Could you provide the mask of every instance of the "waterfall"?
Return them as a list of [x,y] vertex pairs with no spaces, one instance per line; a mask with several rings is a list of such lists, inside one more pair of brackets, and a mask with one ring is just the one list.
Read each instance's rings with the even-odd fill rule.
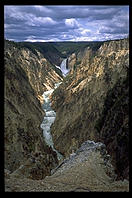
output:
[[50,132],[50,128],[55,119],[56,115],[55,111],[53,109],[52,111],[50,97],[54,90],[55,89],[63,82],[59,82],[61,83],[56,83],[54,89],[50,89],[50,90],[44,92],[43,95],[44,100],[43,109],[44,110],[46,115],[45,116],[43,120],[43,121],[40,126],[43,130],[43,135],[45,139],[45,141],[47,145],[52,147],[52,148],[57,154],[58,161],[59,159],[60,161],[63,157],[54,147],[54,142],[53,144],[52,136]]
[[[45,116],[43,120],[43,121],[40,126],[43,130],[43,134],[45,141],[48,146],[52,146],[51,147],[57,154],[58,161],[59,159],[60,161],[63,157],[54,147],[54,142],[53,144],[52,136],[50,132],[50,128],[53,122],[55,121],[56,115],[55,111],[51,108],[51,104],[50,97],[53,92],[62,82],[60,82],[55,84],[54,89],[50,89],[50,90],[44,92],[42,96],[43,96],[44,100],[43,109],[44,110],[46,115]],[[68,74],[70,70],[68,69],[67,69],[66,65],[67,61],[67,57],[66,59],[64,59],[60,65],[59,69],[61,70],[64,77]],[[57,65],[56,67],[58,67]]]
[[66,65],[67,61],[67,58],[63,60],[60,66],[60,68],[62,72],[64,77],[69,73],[70,69],[67,69]]

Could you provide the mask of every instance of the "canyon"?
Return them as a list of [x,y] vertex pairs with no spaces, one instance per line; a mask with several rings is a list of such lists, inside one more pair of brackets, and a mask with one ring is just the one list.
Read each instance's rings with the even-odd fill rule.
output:
[[[128,149],[128,113],[129,109],[128,105],[129,97],[128,76],[129,60],[129,43],[127,39],[115,41],[106,42],[95,51],[88,47],[76,54],[72,54],[68,59],[68,64],[71,69],[69,74],[65,79],[65,83],[61,84],[59,88],[53,93],[53,100],[52,107],[57,112],[55,121],[51,128],[51,132],[53,135],[53,140],[57,149],[66,156],[70,154],[72,150],[76,150],[85,140],[103,141],[106,145],[108,150],[112,156],[114,165],[118,174],[120,171],[120,177],[128,177]],[[124,159],[126,163],[121,165],[120,162]],[[118,173],[118,164],[120,170]],[[123,155],[119,152],[123,151]]]
[[[86,43],[74,50],[74,42],[70,53],[67,52],[68,57],[63,51],[59,51],[52,43],[44,44],[37,43],[33,44],[27,43],[17,43],[6,40],[4,53],[5,65],[4,102],[5,108],[4,117],[5,131],[4,135],[5,147],[5,191],[66,191],[70,192],[83,191],[89,192],[94,191],[129,191],[129,105],[129,38],[117,40],[95,43]],[[62,158],[58,158],[58,152]],[[46,143],[45,135],[48,141]]]

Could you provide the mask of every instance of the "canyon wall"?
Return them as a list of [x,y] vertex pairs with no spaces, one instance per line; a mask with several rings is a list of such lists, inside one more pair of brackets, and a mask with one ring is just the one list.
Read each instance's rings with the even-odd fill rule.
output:
[[[5,53],[4,57],[5,65],[4,96],[4,127],[5,171],[6,191],[75,191],[129,191],[129,130],[129,43],[129,39],[123,39],[121,40],[109,41],[103,42],[92,47],[88,46],[76,51],[68,57],[68,67],[70,70],[69,74],[64,78],[58,69],[53,64],[59,64],[62,59],[54,49],[48,56],[48,49],[45,56],[44,50],[40,50],[36,47],[30,49],[31,46],[20,45],[10,41],[5,41]],[[63,81],[58,88],[56,88],[50,98],[52,101],[52,108],[56,113],[56,118],[51,127],[51,132],[55,149],[65,156],[63,162],[58,162],[56,152],[46,145],[40,126],[43,120],[45,112],[42,109],[43,98],[42,97],[43,92],[54,88],[54,84]],[[53,51],[55,53],[53,57],[51,55]],[[124,179],[128,180],[120,181],[115,181]]]
[[86,48],[77,53],[73,53],[68,60],[68,65],[71,69],[70,74],[64,79],[64,83],[61,84],[59,88],[55,90],[52,97],[53,101],[52,106],[56,112],[56,120],[52,126],[51,131],[56,149],[66,156],[68,156],[73,150],[77,150],[82,143],[87,140],[101,141],[106,144],[108,151],[112,157],[112,162],[115,168],[119,178],[129,178],[129,169],[128,138],[128,107],[129,101],[128,92],[129,88],[128,83],[129,61],[129,39],[121,39],[123,40],[110,41],[104,42],[98,49],[94,50],[89,47]]
[[10,173],[28,177],[34,179],[41,179],[50,174],[51,169],[57,165],[58,163],[57,157],[55,152],[45,144],[40,125],[42,123],[44,115],[44,111],[42,109],[43,98],[42,97],[43,92],[54,87],[54,83],[56,83],[63,79],[61,77],[55,70],[54,67],[40,52],[36,50],[36,55],[29,49],[9,41],[5,41],[5,54],[4,59],[5,67],[4,90],[4,125],[5,155],[5,167]]

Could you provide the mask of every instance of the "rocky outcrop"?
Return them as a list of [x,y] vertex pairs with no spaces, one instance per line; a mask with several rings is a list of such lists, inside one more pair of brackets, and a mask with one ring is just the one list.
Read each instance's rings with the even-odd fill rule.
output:
[[84,191],[88,192],[97,191],[129,191],[129,185],[128,180],[121,181],[120,179],[129,179],[129,156],[128,145],[129,141],[128,134],[128,122],[129,118],[128,113],[129,93],[128,76],[129,70],[129,39],[105,42],[101,45],[92,48],[88,47],[72,54],[68,59],[68,65],[70,72],[64,79],[60,85],[53,93],[50,99],[52,99],[52,107],[56,113],[56,119],[51,128],[52,135],[55,149],[62,154],[65,158],[59,165],[56,154],[52,149],[45,144],[40,125],[42,122],[44,115],[40,101],[43,92],[54,87],[54,84],[62,81],[62,77],[51,63],[56,60],[49,61],[40,50],[33,48],[32,50],[21,45],[6,41],[5,44],[5,82],[4,86],[5,94],[5,113],[4,111],[5,124],[5,190],[17,192],[22,191],[64,191],[71,192]]
[[51,64],[48,59],[45,58],[41,52],[36,49],[32,50],[29,50],[29,49],[25,47],[25,44],[23,44],[24,46],[22,46],[13,42],[7,41],[5,43],[5,54],[7,58],[8,63],[9,65],[9,61],[18,65],[24,70],[28,78],[30,84],[35,92],[37,98],[42,102],[42,96],[43,92],[50,89],[54,87],[54,83],[56,83],[62,80],[59,69],[56,68],[53,64],[54,63]]
[[55,82],[59,82],[62,78],[57,74],[50,63],[43,56],[39,51],[36,51],[37,55],[33,54],[33,52],[26,48],[24,48],[12,42],[5,41],[5,68],[4,99],[4,125],[5,131],[4,135],[5,145],[5,168],[13,174],[19,177],[23,177],[23,176],[34,179],[41,179],[50,174],[51,169],[57,165],[58,163],[57,157],[55,152],[45,144],[40,125],[43,122],[44,112],[40,103],[41,96],[45,90],[53,87]]
[[[81,146],[74,154],[74,152],[67,158],[58,166],[52,170],[52,175],[45,178],[46,179],[36,181],[34,180],[23,178],[18,178],[9,173],[6,172],[6,177],[5,181],[6,187],[6,191],[13,192],[20,192],[24,191],[29,192],[35,191],[36,192],[66,192],[129,192],[129,184],[127,180],[121,181],[116,181],[116,175],[113,167],[111,163],[111,159],[107,152],[105,145],[100,142],[86,141]],[[8,178],[7,176],[8,173]]]
[[[52,108],[54,108],[56,112],[56,119],[52,127],[51,131],[56,149],[66,156],[69,156],[73,149],[76,150],[86,139],[97,141],[101,141],[105,143],[109,153],[112,155],[112,161],[118,173],[119,177],[128,178],[128,139],[128,83],[127,83],[129,63],[129,39],[123,39],[121,40],[104,42],[96,51],[88,47],[75,54],[72,54],[69,58],[69,67],[71,68],[71,72],[64,80],[64,81],[54,93],[52,97],[53,99]],[[123,159],[126,159],[126,166],[124,165]],[[120,118],[119,124],[117,121],[119,116]]]

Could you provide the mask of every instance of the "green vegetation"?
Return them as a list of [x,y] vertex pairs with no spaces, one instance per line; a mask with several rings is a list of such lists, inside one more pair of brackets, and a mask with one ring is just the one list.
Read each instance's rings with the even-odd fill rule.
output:
[[93,49],[91,50],[96,50],[100,47],[103,42],[101,41],[91,41],[87,42],[83,41],[78,42],[74,42],[70,41],[72,42],[51,42],[54,47],[56,47],[57,50],[60,51],[64,58],[65,58],[70,55],[74,52],[77,52],[81,50],[82,48],[82,51],[85,47],[89,47]]
[[95,41],[83,42],[85,41],[79,42],[33,42],[35,43],[27,42],[17,42],[5,40],[5,45],[10,44],[14,45],[12,46],[19,48],[17,49],[27,48],[31,51],[36,55],[37,55],[36,49],[37,50],[44,55],[44,57],[48,59],[51,63],[52,56],[53,54],[59,56],[57,57],[66,58],[73,53],[77,53],[81,50],[82,50],[87,47],[89,47],[94,51],[95,51],[101,46],[103,42],[101,41]]
[[36,42],[32,43],[30,42],[26,42],[14,43],[16,46],[25,47],[31,50],[36,56],[36,50],[40,51],[43,55],[45,55],[50,52],[51,54],[51,52],[55,54],[56,54],[62,58],[65,58],[70,55],[74,52],[78,52],[86,47],[88,47],[92,48],[93,51],[95,51],[100,47],[103,42],[99,41],[92,41],[88,42]]
[[45,42],[37,42],[33,43],[27,42],[21,42],[20,44],[24,46],[25,47],[30,48],[28,49],[33,50],[33,53],[35,49],[39,51],[44,55],[45,53],[52,52],[59,55],[60,57],[61,55],[61,54],[54,46],[49,43]]
[[[51,43],[41,42],[32,43],[30,42],[17,42],[5,40],[5,43],[4,44],[6,49],[8,46],[9,50],[10,48],[12,49],[13,47],[17,48],[18,52],[21,49],[27,49],[29,50],[39,58],[38,55],[37,51],[41,53],[52,65],[58,65],[60,64],[62,59],[62,55]],[[14,56],[17,56],[17,54],[14,54]]]

